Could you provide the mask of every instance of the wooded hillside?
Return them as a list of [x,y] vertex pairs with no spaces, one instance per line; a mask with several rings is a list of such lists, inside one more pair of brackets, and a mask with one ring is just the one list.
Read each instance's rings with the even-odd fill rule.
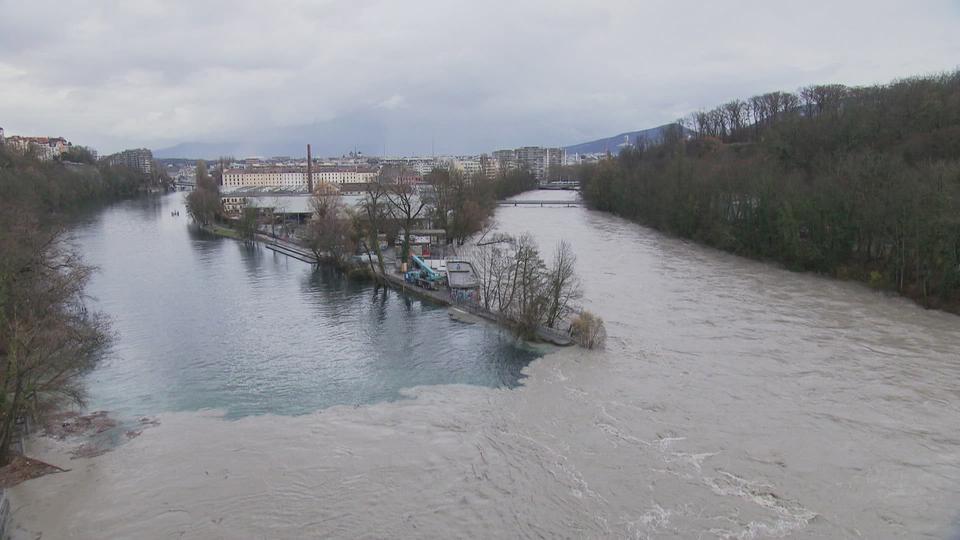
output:
[[[732,102],[688,116],[655,145],[640,144],[582,172],[583,196],[592,208],[612,212],[662,230],[746,256],[778,261],[791,269],[812,271],[865,281],[874,287],[895,290],[928,306],[960,311],[960,72],[899,80],[887,85],[853,88],[837,85],[811,86],[794,93],[776,92]],[[693,135],[681,135],[681,125]]]

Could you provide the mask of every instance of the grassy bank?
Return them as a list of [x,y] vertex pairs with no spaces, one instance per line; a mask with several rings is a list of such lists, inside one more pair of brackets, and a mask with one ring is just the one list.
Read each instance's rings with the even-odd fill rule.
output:
[[215,235],[238,240],[243,240],[241,234],[237,231],[235,229],[218,224],[212,223],[214,224],[202,225],[200,226],[201,230]]

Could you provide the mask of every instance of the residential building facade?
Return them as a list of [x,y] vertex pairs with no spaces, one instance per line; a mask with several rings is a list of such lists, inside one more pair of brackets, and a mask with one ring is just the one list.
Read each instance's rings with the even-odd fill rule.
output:
[[493,152],[493,157],[497,162],[499,172],[507,172],[516,169],[524,169],[533,174],[540,182],[547,179],[551,170],[563,165],[565,157],[565,152],[563,148],[546,148],[535,146],[527,146],[512,150],[500,150]]
[[33,152],[38,159],[45,160],[53,160],[71,148],[72,144],[62,137],[41,137],[21,136],[15,135],[3,139],[5,144],[20,152],[24,153]]
[[140,172],[144,174],[149,175],[154,172],[154,162],[152,153],[149,149],[143,148],[138,149],[131,149],[110,155],[104,158],[111,166],[123,166]]
[[493,158],[496,162],[498,172],[505,173],[517,168],[517,150],[497,150],[492,153]]
[[[279,187],[297,190],[305,190],[308,183],[306,167],[275,168],[265,167],[248,167],[225,169],[223,176],[223,186],[228,187]],[[314,186],[324,183],[337,185],[348,184],[364,184],[375,181],[378,175],[378,171],[370,168],[348,167],[317,167],[311,172]]]

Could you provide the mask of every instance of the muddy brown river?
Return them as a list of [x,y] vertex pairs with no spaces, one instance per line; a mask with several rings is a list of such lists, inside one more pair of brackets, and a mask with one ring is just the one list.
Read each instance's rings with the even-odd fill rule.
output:
[[[504,207],[497,211],[498,228],[512,233],[532,232],[546,252],[562,237],[576,250],[588,308],[605,318],[609,337],[606,351],[550,350],[527,365],[516,387],[508,366],[530,359],[487,334],[459,337],[483,345],[498,361],[461,379],[420,382],[359,403],[319,403],[312,412],[267,405],[239,415],[226,393],[222,407],[195,406],[142,388],[140,402],[102,396],[140,414],[155,413],[161,424],[100,457],[70,460],[63,444],[35,438],[30,451],[71,471],[32,480],[13,489],[13,518],[21,537],[66,538],[455,538],[460,537],[617,538],[953,538],[960,518],[960,317],[923,309],[856,284],[794,273],[671,238],[612,216],[577,208]],[[367,334],[345,332],[343,348],[362,356]],[[201,289],[219,276],[196,272],[184,277]],[[288,384],[301,393],[303,375],[294,371]],[[569,196],[564,193],[528,193],[532,199]],[[170,335],[169,340],[194,341],[197,336]],[[426,362],[422,369],[444,369],[444,363]]]

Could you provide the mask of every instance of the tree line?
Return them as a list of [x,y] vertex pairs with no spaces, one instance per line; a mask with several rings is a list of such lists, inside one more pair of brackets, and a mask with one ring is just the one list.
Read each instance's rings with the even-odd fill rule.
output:
[[[220,180],[210,175],[205,160],[198,160],[196,166],[195,189],[188,194],[185,199],[186,211],[196,224],[206,226],[211,224],[223,217],[223,209],[219,190]],[[246,225],[247,221],[241,223]]]
[[466,255],[472,261],[479,280],[479,301],[482,308],[498,315],[508,321],[520,337],[532,340],[541,326],[562,331],[569,329],[574,339],[587,348],[602,347],[605,337],[603,320],[587,312],[578,312],[577,301],[582,298],[583,291],[581,282],[576,272],[576,257],[570,244],[565,241],[559,241],[555,247],[549,265],[544,259],[533,237],[526,233],[518,237],[501,233],[480,237]]
[[654,144],[639,143],[597,164],[581,168],[582,196],[592,208],[612,212],[652,227],[742,255],[777,261],[792,269],[811,271],[864,281],[877,288],[893,290],[926,305],[960,312],[960,72],[905,79],[882,85],[852,88],[837,84],[805,87],[795,93],[775,92],[727,103],[708,111],[698,111],[681,120]]
[[[486,240],[497,201],[539,187],[535,177],[526,170],[511,170],[491,179],[479,175],[467,176],[455,170],[436,168],[426,175],[422,184],[409,183],[410,174],[401,168],[383,167],[376,181],[367,184],[359,204],[347,205],[336,186],[321,184],[316,187],[310,201],[311,218],[305,225],[301,239],[318,260],[351,271],[359,270],[371,278],[378,279],[388,273],[381,244],[396,247],[399,261],[410,261],[412,234],[426,222],[431,228],[444,230],[447,243],[462,246],[472,237],[481,237],[469,250],[481,283],[479,300],[482,308],[499,315],[523,338],[532,339],[541,326],[562,331],[571,326],[574,339],[588,348],[602,347],[605,335],[603,320],[588,313],[576,315],[576,302],[582,295],[580,283],[575,272],[575,257],[570,246],[561,241],[549,266],[544,260],[532,237],[497,234]],[[197,188],[187,196],[187,208],[194,221],[205,225],[223,217],[217,182],[207,171],[204,162],[198,162]],[[232,223],[243,239],[254,240],[264,220],[273,221],[271,212],[247,206]],[[355,255],[360,255],[361,263],[357,265]]]
[[496,201],[538,187],[535,178],[526,171],[511,171],[492,180],[481,177],[467,177],[455,171],[436,168],[425,177],[425,186],[420,188],[395,180],[403,177],[402,171],[384,170],[378,182],[370,183],[358,207],[348,208],[336,193],[320,188],[313,199],[313,217],[307,226],[306,242],[318,259],[349,267],[349,258],[358,251],[364,255],[372,277],[387,273],[379,240],[382,235],[388,245],[398,245],[399,261],[409,261],[411,233],[420,219],[428,219],[434,228],[445,230],[447,242],[463,246],[471,237],[480,236],[465,253],[473,263],[479,279],[479,307],[499,315],[521,338],[534,339],[541,326],[562,331],[572,325],[574,338],[587,348],[602,347],[605,334],[602,320],[587,313],[570,320],[575,314],[582,290],[575,268],[576,259],[568,243],[559,242],[548,265],[532,237],[490,233]]
[[57,214],[73,211],[91,202],[102,202],[135,195],[149,185],[150,179],[139,172],[125,167],[113,167],[104,162],[65,163],[59,160],[43,161],[28,153],[24,154],[0,144],[0,188],[4,201],[12,205],[33,207],[38,211]]
[[93,271],[69,244],[66,229],[67,218],[71,212],[91,203],[107,201],[137,193],[152,181],[135,171],[101,164],[69,164],[56,161],[41,161],[30,155],[23,155],[0,144],[0,303],[0,466],[11,460],[10,447],[17,434],[17,426],[28,418],[37,418],[64,405],[83,403],[83,389],[79,384],[80,376],[93,366],[109,342],[110,332],[108,321],[88,308],[84,291]]
[[[469,177],[455,170],[436,168],[426,175],[424,185],[418,186],[402,181],[407,175],[404,170],[387,167],[382,170],[377,181],[367,184],[361,203],[357,207],[347,208],[334,190],[319,186],[313,197],[313,218],[307,225],[306,243],[320,258],[343,264],[356,252],[371,253],[376,257],[380,274],[385,271],[379,240],[382,235],[388,245],[399,245],[400,260],[409,260],[412,233],[418,223],[429,222],[434,229],[444,229],[447,243],[463,245],[467,238],[479,231],[488,223],[496,207],[497,200],[536,188],[537,182],[527,171],[511,171],[492,179],[477,176]],[[375,277],[378,269],[371,269]]]

